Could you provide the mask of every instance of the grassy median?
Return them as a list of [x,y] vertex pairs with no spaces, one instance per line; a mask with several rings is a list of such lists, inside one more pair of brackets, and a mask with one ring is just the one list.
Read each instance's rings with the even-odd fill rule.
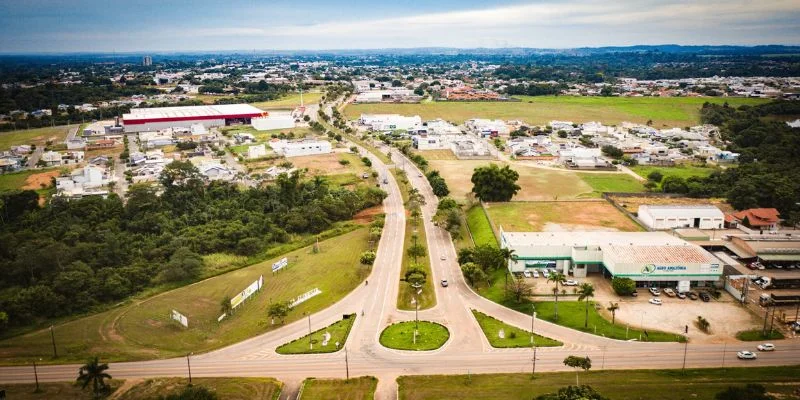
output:
[[416,341],[414,341],[415,321],[406,321],[393,324],[384,329],[380,336],[380,344],[386,347],[399,350],[408,350],[417,351],[434,350],[439,348],[446,343],[449,338],[449,332],[447,328],[440,324],[427,321],[419,321],[417,332]]
[[[531,332],[512,326],[492,317],[475,310],[471,311],[478,322],[484,334],[492,347],[499,348],[522,348],[531,347]],[[550,347],[563,345],[563,343],[537,334],[533,334],[533,339],[535,347]],[[504,337],[499,337],[502,330]]]
[[[356,314],[350,314],[345,318],[327,327],[318,330],[279,347],[275,350],[279,354],[308,354],[329,353],[338,351],[345,343],[356,318]],[[330,338],[327,344],[323,345],[325,333],[330,333]]]
[[374,396],[378,381],[375,377],[368,376],[345,380],[341,379],[318,379],[310,378],[305,380],[300,400],[371,400]]

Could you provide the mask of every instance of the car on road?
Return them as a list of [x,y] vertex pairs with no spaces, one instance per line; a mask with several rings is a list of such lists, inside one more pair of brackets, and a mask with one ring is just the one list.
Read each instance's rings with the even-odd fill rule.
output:
[[698,297],[697,293],[691,291],[687,293],[687,296],[692,300],[697,300],[698,298]]
[[441,280],[441,286],[444,287],[448,287],[449,284],[447,280]]
[[765,343],[757,346],[757,349],[760,351],[773,351],[776,349],[775,348],[774,344],[770,343]]
[[758,357],[757,356],[754,352],[744,350],[742,351],[737,352],[737,358],[745,360],[746,359],[755,359]]
[[660,305],[659,306],[663,304],[661,299],[657,298],[652,298],[647,301],[651,304],[658,305]]
[[658,288],[652,287],[653,288],[649,288],[649,292],[654,296],[660,296],[660,290]]
[[703,302],[709,302],[711,298],[711,296],[706,292],[700,292],[699,296]]
[[539,278],[539,272],[535,270],[533,271],[532,272],[533,278]]
[[670,288],[666,288],[662,291],[669,297],[673,297],[675,296],[675,292]]
[[440,257],[440,260],[446,260],[446,255],[442,254]]
[[530,271],[525,270],[527,271],[523,271],[523,274],[525,278],[531,278],[532,276],[530,272]]
[[564,283],[565,286],[578,286],[579,284],[579,282],[575,280],[566,280]]
[[681,299],[686,299],[687,297],[685,293],[683,292],[678,292],[677,291],[676,296]]

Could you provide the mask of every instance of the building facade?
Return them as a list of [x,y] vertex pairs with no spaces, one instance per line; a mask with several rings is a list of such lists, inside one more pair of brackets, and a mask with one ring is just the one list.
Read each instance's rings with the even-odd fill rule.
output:
[[677,205],[640,205],[638,211],[638,217],[649,229],[658,230],[681,228],[716,229],[722,229],[724,226],[724,215],[720,209],[715,206],[711,205],[681,206]]

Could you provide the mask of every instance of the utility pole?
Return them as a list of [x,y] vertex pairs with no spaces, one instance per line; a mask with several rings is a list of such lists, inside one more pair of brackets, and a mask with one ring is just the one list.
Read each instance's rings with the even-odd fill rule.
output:
[[727,342],[725,342],[724,345],[723,351],[722,364],[722,368],[726,367],[725,366],[725,360],[726,354]]
[[345,354],[346,372],[346,379],[349,380],[349,365],[347,348],[345,346]]
[[54,358],[58,358],[58,357],[55,340],[53,326],[51,325],[50,327],[51,339],[53,350]]
[[311,350],[313,347],[311,333],[311,326],[310,311],[308,314],[308,318],[309,336],[309,344]]
[[415,310],[415,326],[413,338],[413,343],[416,344],[416,339],[418,332],[418,301],[416,296],[414,296]]
[[536,357],[537,351],[537,347],[534,346],[533,349],[532,368],[532,372],[531,379],[534,379],[535,375],[536,359],[538,358]]
[[688,348],[688,336],[684,335],[685,343],[684,351],[683,364],[682,371],[685,372],[686,361]]
[[535,311],[535,304],[534,306],[532,302],[531,326],[531,346],[534,346],[534,325],[536,312]]
[[764,324],[762,330],[762,336],[766,336],[766,332],[767,324],[769,313],[769,306],[767,306],[766,309],[764,320]]
[[34,358],[33,363],[35,379],[35,383],[36,387],[35,389],[35,393],[37,393],[41,392],[40,385],[39,387],[38,374],[36,361]]
[[192,351],[191,353],[187,354],[186,358],[187,360],[188,373],[189,381],[189,386],[193,385],[192,384],[192,379],[190,361],[190,356],[194,354],[193,353]]

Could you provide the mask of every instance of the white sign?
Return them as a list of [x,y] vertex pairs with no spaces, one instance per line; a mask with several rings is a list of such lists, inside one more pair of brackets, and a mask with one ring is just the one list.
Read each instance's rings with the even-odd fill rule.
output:
[[323,292],[317,288],[314,288],[314,289],[299,296],[292,301],[288,307],[293,308],[298,305],[319,294]]
[[185,327],[188,328],[188,318],[177,311],[173,309],[171,313],[171,318],[176,321],[178,322]]
[[218,322],[221,322],[227,315],[228,314],[224,313],[219,317],[218,318]]
[[254,293],[261,289],[263,285],[263,274],[259,279],[255,281],[241,292],[235,296],[231,300],[231,309],[235,308],[243,302]]
[[287,266],[288,264],[288,259],[285,257],[280,260],[276,262],[272,265],[272,271],[273,273]]
[[690,291],[690,281],[678,281],[678,285],[677,289],[679,293],[685,293]]

